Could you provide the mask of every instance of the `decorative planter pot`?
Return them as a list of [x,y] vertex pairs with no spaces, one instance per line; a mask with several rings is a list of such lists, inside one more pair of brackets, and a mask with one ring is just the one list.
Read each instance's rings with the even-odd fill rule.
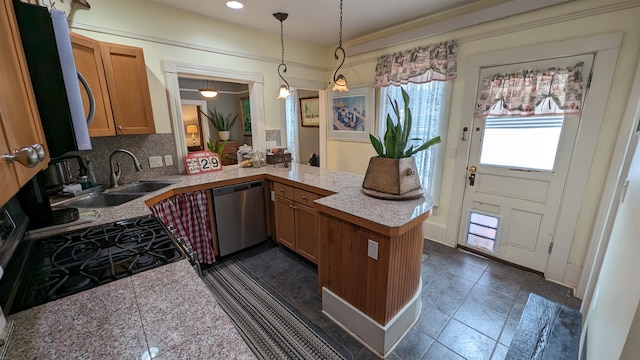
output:
[[228,131],[218,131],[218,133],[220,140],[229,140],[229,136],[230,132]]
[[411,196],[418,195],[422,193],[421,185],[419,179],[414,157],[398,159],[393,159],[377,157],[371,157],[362,186],[364,192],[369,195],[375,196],[379,193],[384,194],[389,194],[393,196],[402,196],[406,194],[411,194]]

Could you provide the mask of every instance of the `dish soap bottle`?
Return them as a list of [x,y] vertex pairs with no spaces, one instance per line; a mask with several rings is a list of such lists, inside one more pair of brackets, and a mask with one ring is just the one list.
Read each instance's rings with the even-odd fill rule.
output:
[[88,180],[91,185],[91,186],[95,186],[97,183],[97,182],[94,171],[93,172],[92,164],[87,156],[86,158],[85,156],[87,172],[87,176]]

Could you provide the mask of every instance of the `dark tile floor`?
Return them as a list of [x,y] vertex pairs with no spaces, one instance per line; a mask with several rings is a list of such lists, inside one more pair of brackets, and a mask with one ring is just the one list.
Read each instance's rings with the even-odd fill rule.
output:
[[[580,300],[571,296],[569,289],[545,280],[541,277],[513,267],[463,251],[425,240],[422,268],[422,312],[416,324],[387,359],[504,359],[508,348],[529,295],[532,292],[559,303],[575,308],[580,307]],[[271,241],[233,257],[241,262],[317,325],[348,349],[356,359],[377,359],[375,355],[321,313],[321,298],[317,292],[317,268],[286,249],[279,247]]]

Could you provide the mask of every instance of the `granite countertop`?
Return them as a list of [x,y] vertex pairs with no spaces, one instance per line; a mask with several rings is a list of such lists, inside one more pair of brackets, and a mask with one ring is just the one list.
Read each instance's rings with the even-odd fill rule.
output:
[[254,355],[235,328],[233,323],[186,260],[177,262],[138,274],[11,315],[7,319],[13,330],[6,349],[5,359],[150,359],[167,360],[174,359],[201,358],[206,354],[205,358],[236,359],[255,359]]
[[226,166],[220,171],[194,175],[180,175],[159,177],[152,180],[172,180],[176,183],[116,207],[101,208],[99,217],[94,222],[71,225],[65,228],[46,231],[39,231],[33,234],[27,233],[27,238],[40,238],[80,228],[102,224],[152,213],[144,201],[171,190],[205,185],[223,181],[240,181],[244,178],[266,177],[287,180],[326,190],[336,194],[315,201],[323,206],[357,216],[362,219],[389,227],[397,227],[406,224],[430,211],[433,204],[432,198],[428,195],[413,200],[403,201],[383,200],[375,199],[363,194],[360,190],[364,176],[338,171],[330,170],[299,164],[290,164],[290,168],[284,168],[281,163],[258,168],[241,168],[237,165]]

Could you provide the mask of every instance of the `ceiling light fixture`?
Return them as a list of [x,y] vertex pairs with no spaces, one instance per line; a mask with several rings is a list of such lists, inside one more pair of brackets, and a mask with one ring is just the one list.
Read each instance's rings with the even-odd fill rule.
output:
[[228,1],[227,3],[226,1],[226,6],[232,9],[242,9],[244,6],[241,2],[237,1]]
[[213,86],[211,87],[208,86],[208,80],[203,80],[203,87],[199,89],[200,94],[204,97],[207,98],[213,98],[217,96],[218,92],[215,87],[215,83],[212,81]]
[[344,63],[346,56],[345,51],[342,46],[342,39],[343,17],[343,2],[344,1],[340,0],[340,21],[339,40],[339,44],[334,53],[335,59],[337,60],[339,59],[338,52],[342,52],[342,60],[340,64],[334,73],[333,80],[334,84],[332,90],[335,91],[344,92],[348,91],[347,82],[346,77],[342,74],[338,74],[338,72]]
[[[283,25],[283,21],[287,19],[288,15],[287,13],[278,12],[273,14],[276,19],[280,21],[281,25],[281,62],[278,67],[278,74],[285,84],[281,85],[279,91],[278,99],[283,99],[287,98],[290,94],[289,85],[287,81],[283,77],[282,73],[286,73],[287,67],[284,61],[284,48]],[[282,66],[285,68],[281,71]]]

